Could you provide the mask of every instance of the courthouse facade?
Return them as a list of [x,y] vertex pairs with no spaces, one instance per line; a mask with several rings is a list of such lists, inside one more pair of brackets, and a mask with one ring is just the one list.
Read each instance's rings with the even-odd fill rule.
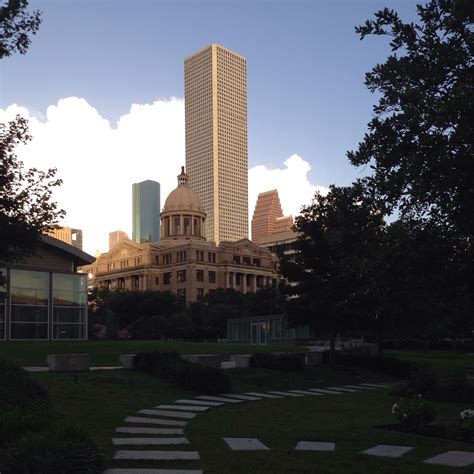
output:
[[246,238],[233,242],[221,241],[219,245],[205,238],[206,214],[198,196],[188,185],[188,178],[183,168],[178,178],[178,187],[168,196],[161,214],[161,238],[159,242],[139,243],[124,239],[108,252],[99,256],[94,264],[82,267],[83,271],[89,273],[89,283],[97,288],[139,290],[155,290],[173,293],[180,299],[188,303],[199,299],[211,291],[220,288],[231,288],[243,293],[255,292],[260,288],[277,284],[278,274],[278,258],[268,250],[257,246]]

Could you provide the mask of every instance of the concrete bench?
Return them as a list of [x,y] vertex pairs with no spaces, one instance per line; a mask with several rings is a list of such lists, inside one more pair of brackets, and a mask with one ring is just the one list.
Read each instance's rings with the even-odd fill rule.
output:
[[47,356],[47,362],[49,367],[49,371],[56,372],[69,372],[90,371],[90,358],[89,354],[51,354]]
[[236,366],[236,367],[243,368],[249,367],[249,363],[251,355],[247,355],[243,354],[241,355],[232,355],[230,356],[230,360],[231,362],[235,362]]
[[224,362],[224,356],[217,354],[199,354],[197,355],[182,355],[182,358],[187,361],[192,363],[215,368],[221,368],[221,363]]
[[230,369],[235,368],[237,367],[236,362],[232,361],[223,361],[225,362],[221,362],[221,369]]
[[125,369],[129,370],[134,368],[133,364],[136,354],[122,354],[119,356],[119,360],[122,364],[124,369]]

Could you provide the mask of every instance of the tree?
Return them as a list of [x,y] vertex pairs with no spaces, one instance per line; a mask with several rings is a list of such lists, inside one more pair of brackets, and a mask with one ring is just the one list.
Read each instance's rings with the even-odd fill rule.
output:
[[57,203],[52,201],[52,194],[55,188],[63,182],[56,178],[56,169],[41,171],[34,168],[26,169],[15,153],[16,147],[22,144],[26,144],[31,138],[28,132],[28,121],[18,115],[15,120],[5,124],[0,124],[0,243],[0,261],[10,261],[19,260],[24,256],[32,254],[39,241],[40,235],[54,229],[59,218],[64,215],[64,211],[58,208]]
[[474,158],[473,149],[474,127],[474,32],[472,27],[474,19],[474,3],[469,0],[431,0],[426,6],[418,5],[419,24],[403,23],[396,12],[387,8],[374,14],[376,18],[355,29],[362,41],[367,35],[389,36],[392,53],[383,64],[378,64],[366,75],[365,84],[371,92],[380,95],[378,104],[373,107],[374,117],[368,125],[369,130],[356,151],[347,152],[352,165],[369,165],[375,172],[364,180],[380,203],[390,212],[397,208],[402,218],[429,220],[459,233],[471,241],[474,234]]
[[31,13],[27,12],[28,0],[9,0],[7,5],[0,7],[0,60],[17,52],[21,54],[25,54],[31,42],[29,35],[35,35],[41,22],[41,12],[37,11]]
[[334,363],[335,353],[335,342],[338,334],[360,328],[361,321],[366,320],[376,309],[375,304],[369,293],[371,263],[378,251],[384,222],[382,214],[364,194],[364,189],[360,183],[356,183],[351,187],[341,187],[331,186],[329,192],[325,197],[317,192],[311,204],[303,208],[301,214],[296,218],[294,229],[299,235],[296,246],[297,251],[292,260],[283,258],[281,262],[281,273],[288,281],[287,291],[289,296],[286,307],[286,312],[291,325],[310,324],[316,332],[330,339],[330,359]]

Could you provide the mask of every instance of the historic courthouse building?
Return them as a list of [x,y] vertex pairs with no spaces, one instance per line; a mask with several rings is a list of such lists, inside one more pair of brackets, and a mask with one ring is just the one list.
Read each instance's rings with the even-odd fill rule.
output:
[[106,253],[99,256],[94,264],[82,267],[83,271],[89,274],[90,282],[94,287],[113,289],[144,290],[148,289],[174,293],[179,298],[187,302],[195,301],[216,288],[231,288],[243,293],[254,292],[265,286],[276,285],[278,277],[277,267],[279,259],[268,250],[257,246],[246,238],[233,242],[222,241],[219,245],[205,239],[206,214],[197,195],[188,185],[188,178],[183,169],[178,178],[178,187],[169,194],[161,214],[161,241],[140,244],[125,238]]

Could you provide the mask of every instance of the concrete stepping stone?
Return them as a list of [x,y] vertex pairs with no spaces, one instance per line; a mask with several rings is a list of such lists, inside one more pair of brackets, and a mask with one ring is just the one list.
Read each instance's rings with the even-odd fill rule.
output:
[[203,474],[203,470],[169,469],[164,469],[130,468],[115,468],[104,471],[104,474]]
[[364,383],[359,384],[362,386],[378,388],[389,388],[390,386],[386,384],[380,384]]
[[215,396],[198,396],[197,399],[214,401],[226,403],[241,403],[243,400],[234,399],[230,398],[219,397]]
[[335,451],[335,443],[331,442],[319,442],[305,441],[301,441],[296,444],[295,450],[310,451]]
[[149,418],[130,416],[123,421],[130,423],[136,423],[155,424],[173,426],[186,426],[187,422],[183,421],[164,419],[153,418]]
[[376,390],[376,388],[374,387],[370,387],[358,385],[345,385],[342,387],[347,388],[349,388],[359,390],[363,389],[370,390]]
[[137,438],[112,438],[112,443],[115,445],[169,445],[186,444],[190,444],[188,439],[184,437],[166,438]]
[[230,438],[226,437],[228,438],[223,438],[230,448],[235,451],[245,451],[266,450],[271,450],[266,446],[262,442],[255,438]]
[[362,452],[362,454],[365,454],[380,457],[384,457],[397,458],[402,456],[413,449],[413,447],[404,446],[388,445],[378,445],[368,449]]
[[199,453],[195,451],[166,451],[134,450],[120,450],[115,453],[113,460],[200,460]]
[[184,433],[183,429],[177,428],[176,429],[170,428],[160,428],[138,427],[119,427],[115,429],[116,433],[135,434],[161,434],[159,435],[168,434],[180,435]]
[[260,400],[261,398],[259,397],[246,395],[232,394],[223,394],[223,396],[228,397],[239,399],[247,401],[251,401]]
[[275,399],[282,398],[284,397],[276,395],[271,395],[266,393],[250,392],[246,392],[246,394],[263,398],[271,398]]
[[350,393],[354,393],[359,391],[361,391],[356,389],[352,389],[341,387],[326,387],[327,389],[336,391],[340,391]]
[[458,451],[448,451],[428,459],[427,459],[422,462],[429,464],[434,464],[447,466],[454,467],[466,467],[474,463],[474,452]]
[[153,408],[158,409],[169,409],[173,410],[194,411],[199,411],[201,412],[209,410],[212,407],[206,406],[196,406],[176,405],[159,405]]
[[303,390],[289,390],[289,392],[294,393],[305,395],[319,396],[323,395],[322,394],[314,392]]
[[176,411],[161,410],[149,409],[143,409],[138,411],[139,414],[151,415],[160,416],[165,416],[177,418],[182,418],[191,419],[195,417],[197,413],[191,413]]
[[323,394],[336,395],[343,394],[343,392],[333,390],[323,389],[310,389],[308,390]]
[[280,391],[271,391],[267,393],[278,395],[287,396],[297,397],[301,397],[304,395],[295,393]]
[[180,403],[199,406],[204,406],[215,407],[224,405],[224,403],[220,402],[213,402],[209,401],[205,402],[196,400],[180,399],[181,400],[176,400],[175,403]]

